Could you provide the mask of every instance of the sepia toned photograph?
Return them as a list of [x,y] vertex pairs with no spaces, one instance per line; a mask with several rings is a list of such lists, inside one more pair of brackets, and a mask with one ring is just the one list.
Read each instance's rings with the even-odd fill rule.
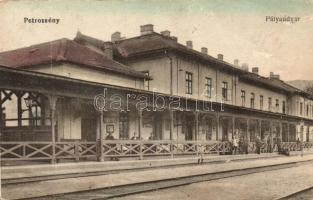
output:
[[313,200],[313,0],[98,0],[0,0],[0,200],[30,199],[39,200],[211,200]]

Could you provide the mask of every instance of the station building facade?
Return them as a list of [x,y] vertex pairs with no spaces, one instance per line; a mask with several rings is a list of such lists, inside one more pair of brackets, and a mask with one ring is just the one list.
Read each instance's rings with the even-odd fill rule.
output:
[[[201,141],[230,141],[235,135],[248,142],[254,142],[258,135],[263,140],[279,138],[284,142],[311,142],[313,138],[313,98],[307,93],[291,86],[280,79],[279,75],[271,73],[269,77],[258,75],[259,69],[254,67],[250,73],[247,65],[239,66],[239,61],[235,60],[233,64],[225,62],[221,53],[216,58],[208,55],[207,48],[202,48],[200,52],[193,49],[192,41],[187,41],[185,45],[178,43],[176,37],[170,35],[169,30],[157,34],[153,29],[153,25],[149,24],[140,27],[140,35],[132,38],[122,38],[120,32],[113,33],[110,41],[103,41],[78,32],[74,40],[62,39],[11,51],[0,53],[0,64],[10,69],[32,72],[34,77],[55,77],[59,91],[53,84],[40,94],[40,84],[37,91],[30,92],[30,87],[23,92],[2,83],[1,92],[1,138],[5,141],[45,141],[49,140],[64,141],[94,141],[105,138],[110,135],[117,140],[138,139],[142,140]],[[127,109],[110,109],[100,113],[94,105],[99,103],[95,97],[99,95],[113,97],[115,94],[123,105],[132,101]],[[162,109],[153,109],[155,97],[163,97],[161,103],[167,104],[170,100],[177,99],[182,103],[180,109],[172,109],[166,106]],[[60,94],[60,88],[66,88],[71,86],[57,81],[64,78],[72,83],[81,82],[80,87],[70,92]],[[146,109],[137,109],[139,95],[146,95],[148,100]],[[32,99],[33,105],[26,105],[28,99]],[[87,89],[96,84],[97,90]],[[109,105],[119,104],[113,99]],[[51,92],[55,94],[56,98],[51,98]],[[27,130],[33,133],[26,135]],[[135,95],[133,99],[128,95]]]
[[[121,32],[116,32],[112,34],[111,41],[113,53],[108,56],[129,66],[138,71],[145,73],[154,79],[145,81],[145,90],[157,92],[168,95],[175,96],[202,101],[219,102],[227,105],[235,106],[240,109],[252,109],[257,114],[258,112],[268,114],[268,119],[263,123],[268,124],[272,114],[284,116],[294,116],[310,121],[313,119],[313,101],[310,95],[300,90],[289,85],[280,79],[279,75],[275,74],[271,72],[268,78],[258,75],[259,68],[253,67],[251,73],[246,63],[239,67],[239,61],[235,59],[233,64],[225,62],[222,54],[217,55],[217,58],[208,55],[207,48],[203,47],[200,52],[193,49],[192,41],[187,41],[185,45],[179,44],[176,37],[170,35],[170,31],[166,30],[159,33],[154,32],[152,24],[140,26],[140,35],[136,37],[127,39],[121,37]],[[251,123],[255,125],[248,127],[262,126],[260,121],[255,123],[252,116],[240,116],[240,112],[229,113],[219,110],[221,117],[215,120],[220,121],[219,127],[214,127],[214,120],[206,123],[199,123],[198,134],[193,133],[191,137],[185,136],[188,131],[188,125],[180,127],[179,124],[187,124],[183,121],[189,122],[188,116],[184,116],[185,120],[178,116],[176,139],[186,139],[188,138],[195,139],[197,134],[197,139],[203,139],[207,138],[216,140],[229,139],[238,127],[232,124],[237,124],[231,116],[238,114],[238,119],[244,118],[238,122],[238,126],[246,126],[246,119],[251,118]],[[310,123],[303,125],[304,121],[295,120],[291,120],[292,126],[288,127],[277,125],[277,129],[284,129],[280,137],[289,130],[293,130],[290,139],[294,141],[302,137],[304,141],[308,141],[313,137],[312,128]],[[84,45],[96,48],[100,46],[99,52],[106,42],[100,41],[82,34],[79,32],[74,40]],[[166,138],[166,128],[161,135]],[[247,132],[262,132],[259,130],[250,130]],[[216,132],[216,136],[211,136],[209,132]],[[200,134],[201,132],[209,134],[208,136]],[[195,119],[193,119],[190,126],[193,126]],[[287,141],[287,136],[284,136],[283,140]],[[164,122],[168,121],[165,115]],[[304,132],[303,136],[301,136],[300,132]]]

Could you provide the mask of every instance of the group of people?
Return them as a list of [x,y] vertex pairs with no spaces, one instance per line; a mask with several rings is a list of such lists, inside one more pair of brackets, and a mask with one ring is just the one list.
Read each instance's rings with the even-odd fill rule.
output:
[[[262,150],[268,153],[272,153],[274,151],[274,147],[276,144],[278,152],[282,152],[286,149],[282,149],[281,145],[282,141],[280,137],[279,138],[275,132],[271,135],[268,133],[263,134],[266,136],[262,140],[258,134],[255,138],[255,142],[256,152],[257,154],[261,154],[262,148],[264,149]],[[239,154],[248,154],[249,152],[249,142],[247,138],[244,134],[239,134],[239,131],[235,131],[231,141],[230,140],[232,149],[231,153],[234,155]],[[142,138],[138,136],[136,132],[134,132],[133,137],[132,135],[131,140],[142,140]],[[111,132],[106,136],[105,140],[113,140],[115,139]],[[155,137],[153,133],[151,133],[148,139],[151,140],[155,140]],[[300,143],[298,137],[297,144]]]
[[[277,145],[277,149],[279,153],[280,152],[284,150],[281,148],[281,142],[282,142],[281,138],[276,135],[278,134],[273,133],[273,135],[271,135],[266,133],[264,134],[265,136],[263,140],[262,140],[258,134],[255,138],[255,140],[256,154],[260,154],[262,150],[262,147],[265,147],[265,151],[268,153],[272,153],[274,150],[274,146]],[[239,136],[238,132],[234,132],[236,133],[233,135],[231,143],[232,147],[232,154],[234,155],[239,153],[243,153],[248,154],[249,152],[249,142],[247,138],[248,137],[242,136],[244,135]]]
[[238,135],[234,135],[231,142],[232,146],[232,154],[235,155],[239,153],[244,153],[248,154],[248,144],[247,140],[243,137],[238,137]]
[[[108,133],[108,134],[105,138],[105,140],[115,140],[115,139],[112,133]],[[141,140],[142,138],[138,136],[136,132],[134,132],[133,137],[132,135],[131,140]],[[150,135],[149,139],[151,137]]]

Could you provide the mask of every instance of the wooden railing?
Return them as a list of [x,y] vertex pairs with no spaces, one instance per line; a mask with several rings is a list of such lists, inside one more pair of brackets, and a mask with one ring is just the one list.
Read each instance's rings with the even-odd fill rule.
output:
[[50,142],[39,142],[33,141],[31,142],[0,142],[1,159],[4,160],[50,160],[54,161],[56,159],[73,159],[78,160],[82,158],[97,157],[97,147],[96,142],[79,142],[81,141],[73,142],[57,142],[54,144]]
[[[269,150],[268,144],[263,142],[261,146],[261,152],[263,153],[271,151],[274,152],[278,152],[279,148],[282,150],[286,150],[287,149],[290,151],[295,151],[308,150],[313,149],[313,142],[302,142],[304,143],[298,142],[281,142],[280,144],[276,144],[278,143],[272,145],[272,149],[270,150]],[[254,143],[249,143],[249,152],[256,152],[256,144]]]
[[281,148],[284,149],[289,149],[291,151],[300,151],[301,149],[301,143],[293,142],[285,142],[281,143]]
[[114,140],[104,140],[103,143],[103,157],[139,157],[141,158],[145,156],[153,156],[172,155],[170,156],[179,155],[187,155],[210,154],[215,154],[231,152],[231,144],[228,142],[218,142],[220,141],[212,142],[190,141],[180,141],[182,142],[174,141],[168,141],[164,140],[160,141],[144,141]]
[[302,149],[304,150],[308,150],[313,149],[313,142],[302,142],[304,143],[298,142],[283,142],[281,146],[281,147],[286,149],[286,148],[290,150],[291,151],[301,151]]
[[[257,151],[257,147],[255,142],[250,142],[248,145],[248,152],[251,153],[256,153]],[[264,142],[262,142],[260,147],[260,151],[261,153],[265,153],[268,152],[268,145]]]
[[[5,161],[12,160],[22,161],[20,160],[41,160],[54,161],[62,159],[80,160],[89,158],[93,159],[108,158],[135,157],[140,158],[152,156],[170,156],[189,155],[222,154],[231,153],[232,147],[230,142],[212,141],[208,142],[196,141],[176,141],[164,140],[156,141],[134,140],[102,140],[102,148],[100,148],[100,141],[96,142],[70,141],[58,142],[54,144],[50,142],[0,142],[1,159]],[[313,149],[313,142],[307,142],[301,143],[293,142],[284,142],[279,145],[283,149],[288,149],[291,151],[295,151]],[[256,147],[255,143],[249,143],[248,148],[250,153],[256,153]],[[269,152],[266,143],[263,143],[261,147],[261,152]],[[278,152],[278,147],[276,143],[271,151]]]
[[97,143],[95,142],[83,142],[77,141],[75,142],[57,142],[55,145],[55,159],[74,159],[78,161],[79,160],[83,158],[96,158],[97,156]]

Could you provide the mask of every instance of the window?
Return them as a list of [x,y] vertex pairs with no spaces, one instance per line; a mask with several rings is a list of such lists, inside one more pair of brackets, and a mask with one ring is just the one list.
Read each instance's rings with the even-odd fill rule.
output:
[[222,94],[223,100],[226,100],[227,102],[228,98],[226,97],[228,97],[227,92],[228,94],[228,83],[226,82],[222,82]]
[[303,115],[303,103],[301,101],[300,106],[300,115]]
[[212,79],[207,77],[205,78],[206,80],[206,85],[205,83],[206,93],[207,97],[210,97],[211,99],[212,93]]
[[260,95],[260,109],[263,110],[263,103],[264,99],[263,101],[263,95]]
[[[149,90],[150,85],[150,81],[147,77],[144,81],[144,86],[145,90]],[[145,71],[144,74],[148,76],[149,76],[149,72],[147,71]]]
[[242,106],[245,106],[245,91],[243,90],[241,90],[241,98]]
[[276,99],[276,105],[275,103],[276,111],[279,112],[279,99]]
[[192,73],[188,72],[187,71],[185,75],[186,85],[186,94],[192,94]]
[[268,99],[268,110],[271,111],[272,105],[272,98],[270,96]]
[[309,116],[309,105],[307,105],[306,108],[306,116]]
[[250,107],[253,108],[254,108],[255,94],[253,93],[251,93],[250,103]]
[[282,104],[282,110],[283,114],[286,114],[286,108],[285,101],[283,101]]

